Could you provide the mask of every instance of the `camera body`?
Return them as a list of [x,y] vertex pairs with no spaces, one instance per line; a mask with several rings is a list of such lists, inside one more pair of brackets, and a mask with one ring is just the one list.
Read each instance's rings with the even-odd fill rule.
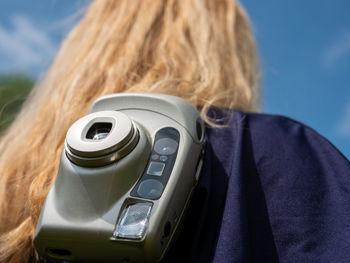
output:
[[139,93],[124,93],[105,96],[95,101],[91,107],[88,115],[75,122],[68,130],[57,177],[48,194],[41,212],[34,237],[34,245],[39,254],[45,257],[76,262],[157,262],[161,260],[178,232],[193,190],[198,180],[202,166],[205,146],[204,125],[197,110],[190,104],[181,98],[167,95]]

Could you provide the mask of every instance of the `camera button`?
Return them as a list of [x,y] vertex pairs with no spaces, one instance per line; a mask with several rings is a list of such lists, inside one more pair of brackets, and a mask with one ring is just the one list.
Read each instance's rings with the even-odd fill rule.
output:
[[153,154],[151,157],[152,160],[158,160],[159,159],[159,155],[157,154]]
[[166,156],[160,156],[160,161],[166,162],[168,159],[168,157]]
[[162,183],[160,181],[153,179],[148,179],[141,182],[138,188],[137,193],[141,198],[151,199],[153,200],[157,199],[162,195],[163,189],[164,188]]

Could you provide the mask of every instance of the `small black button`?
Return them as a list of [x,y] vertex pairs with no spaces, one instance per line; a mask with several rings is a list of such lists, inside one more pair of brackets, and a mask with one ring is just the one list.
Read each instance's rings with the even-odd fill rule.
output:
[[168,157],[166,156],[160,156],[160,161],[166,162],[168,159]]

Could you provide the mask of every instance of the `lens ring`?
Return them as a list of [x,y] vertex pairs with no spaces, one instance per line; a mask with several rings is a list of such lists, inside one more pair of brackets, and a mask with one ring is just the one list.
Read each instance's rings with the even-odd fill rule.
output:
[[[66,155],[70,161],[80,166],[87,167],[97,167],[104,166],[117,161],[121,159],[127,155],[135,148],[138,143],[140,139],[140,133],[144,133],[140,127],[135,127],[135,132],[133,136],[125,146],[117,151],[111,153],[103,156],[93,157],[85,157],[79,156],[70,151],[70,149],[67,144],[67,142],[65,142],[65,151]],[[143,137],[145,137],[144,134]]]
[[[106,155],[114,152],[124,147],[135,134],[135,128],[131,119],[126,114],[115,111],[100,111],[88,115],[80,119],[71,126],[67,133],[66,139],[67,145],[72,153],[78,156],[92,158]],[[101,133],[105,133],[108,130],[107,136]],[[107,128],[106,124],[110,124]],[[99,136],[95,133],[100,133]],[[98,139],[100,140],[93,140]]]

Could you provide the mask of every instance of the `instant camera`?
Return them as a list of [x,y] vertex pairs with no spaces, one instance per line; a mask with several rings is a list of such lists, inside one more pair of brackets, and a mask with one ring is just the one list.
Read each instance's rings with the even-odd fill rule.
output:
[[194,188],[199,178],[202,166],[205,145],[204,132],[204,125],[197,110],[190,104],[181,98],[158,94],[125,93],[105,96],[96,100],[91,107],[88,115],[75,122],[67,132],[64,148],[62,152],[58,175],[47,196],[35,231],[34,244],[37,251],[43,257],[75,262],[160,262],[179,231]]

